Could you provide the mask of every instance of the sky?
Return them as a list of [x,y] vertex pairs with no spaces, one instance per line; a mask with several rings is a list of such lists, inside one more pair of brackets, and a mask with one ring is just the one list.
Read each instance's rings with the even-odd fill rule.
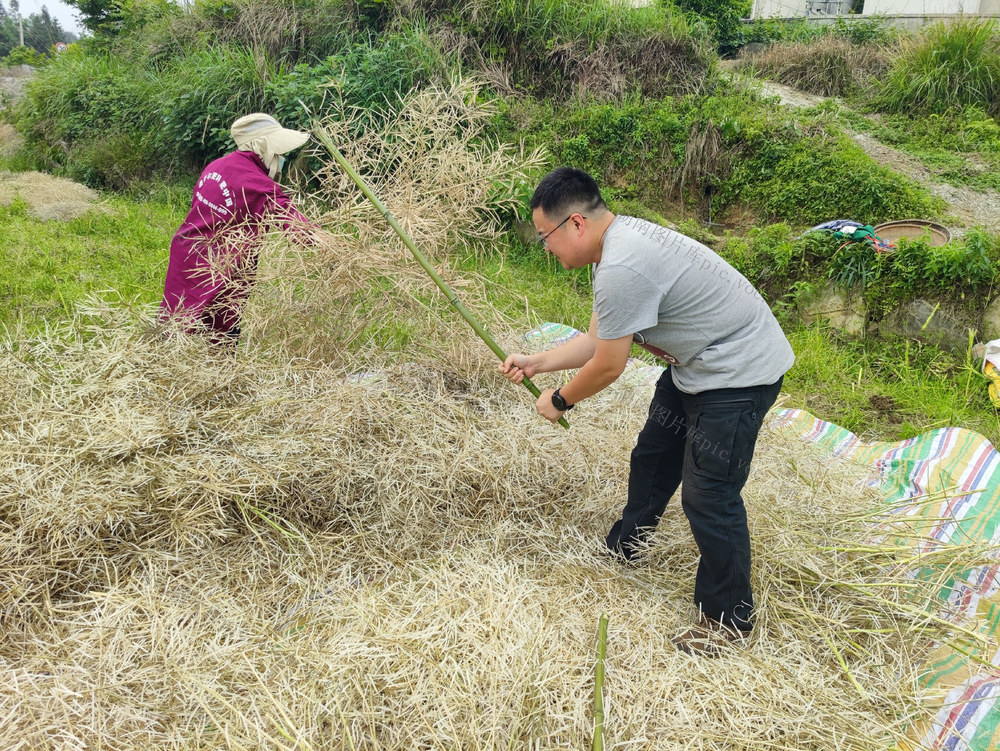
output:
[[[77,9],[60,0],[19,0],[22,15],[26,17],[31,15],[40,13],[43,7],[47,8],[51,16],[58,20],[61,27],[66,30],[74,32],[78,34],[82,32],[82,27],[75,18],[78,14]],[[3,4],[9,7],[9,1]]]

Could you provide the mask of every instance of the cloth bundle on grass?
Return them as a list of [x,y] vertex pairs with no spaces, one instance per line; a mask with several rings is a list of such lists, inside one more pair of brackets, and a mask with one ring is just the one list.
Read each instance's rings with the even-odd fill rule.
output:
[[844,245],[851,243],[863,243],[868,245],[877,253],[882,253],[892,251],[896,249],[895,245],[876,235],[874,227],[852,220],[838,219],[816,225],[803,233],[798,237],[800,238],[811,232],[827,232],[837,239],[843,241]]

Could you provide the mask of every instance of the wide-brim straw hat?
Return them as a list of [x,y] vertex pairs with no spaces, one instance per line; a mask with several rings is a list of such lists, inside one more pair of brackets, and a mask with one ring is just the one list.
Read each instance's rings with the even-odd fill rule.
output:
[[272,154],[284,154],[303,146],[309,138],[309,133],[284,128],[274,117],[263,113],[253,113],[241,117],[234,121],[231,127],[231,134],[238,148],[242,149],[252,142],[261,139],[265,139]]

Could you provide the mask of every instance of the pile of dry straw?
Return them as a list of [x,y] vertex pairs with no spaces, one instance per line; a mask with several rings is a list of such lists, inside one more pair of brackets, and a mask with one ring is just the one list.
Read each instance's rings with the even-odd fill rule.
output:
[[263,288],[248,310],[249,340],[235,358],[215,352],[198,337],[162,336],[149,327],[149,312],[95,303],[59,332],[7,339],[0,356],[0,564],[0,748],[432,749],[584,748],[591,743],[595,631],[602,612],[611,618],[606,667],[606,747],[637,749],[868,749],[888,747],[920,709],[914,667],[942,629],[920,607],[933,590],[908,578],[904,552],[871,545],[869,522],[879,504],[855,467],[823,461],[807,447],[764,433],[746,495],[752,526],[760,623],[751,640],[721,660],[678,654],[668,638],[689,623],[696,551],[678,504],[671,505],[641,565],[626,568],[602,554],[602,538],[623,503],[629,449],[643,418],[649,389],[617,386],[574,411],[570,432],[537,418],[529,394],[496,376],[492,354],[476,341],[429,324],[433,317],[459,327],[443,306],[424,300],[415,274],[400,281],[398,316],[429,309],[425,339],[409,361],[383,362],[366,346],[347,356],[342,331],[279,325],[283,315],[304,324],[323,303],[346,320],[355,303],[382,316],[391,298],[369,293],[393,267],[396,245],[360,210],[355,238],[347,231],[303,256],[275,249]]
[[59,178],[43,173],[29,171],[16,173],[0,171],[0,205],[8,206],[18,199],[24,201],[29,214],[37,219],[48,220],[68,221],[90,212],[102,211],[103,207],[98,203],[99,195],[89,188],[65,178]]

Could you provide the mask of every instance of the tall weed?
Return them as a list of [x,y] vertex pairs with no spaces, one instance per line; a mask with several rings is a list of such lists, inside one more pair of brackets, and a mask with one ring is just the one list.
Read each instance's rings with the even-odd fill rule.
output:
[[279,74],[277,68],[265,55],[252,49],[231,45],[204,48],[178,61],[159,76],[161,88],[154,105],[159,115],[159,128],[155,136],[159,151],[165,155],[173,151],[191,167],[232,149],[229,127],[236,118],[263,108],[267,84]]
[[85,54],[78,50],[55,57],[50,65],[38,71],[26,88],[25,95],[14,110],[14,118],[33,152],[50,168],[64,164],[74,142],[92,137],[128,132],[147,133],[153,129],[156,119],[156,109],[149,106],[158,89],[156,77],[126,61],[106,53]]
[[512,86],[542,96],[564,97],[579,95],[601,98],[620,98],[630,93],[656,96],[704,91],[712,65],[712,52],[707,30],[671,8],[653,5],[637,8],[626,3],[580,0],[541,0],[529,3],[512,0],[472,0],[409,0],[397,3],[397,10],[405,19],[425,18],[429,27],[463,53],[466,64],[489,71],[492,78],[509,80]]
[[824,36],[810,42],[774,45],[762,53],[749,57],[741,64],[741,68],[790,86],[823,96],[845,96],[871,80],[882,77],[891,63],[891,48],[871,46],[860,47],[842,39],[832,36]]
[[888,25],[886,17],[877,16],[863,16],[837,17],[834,23],[821,25],[808,22],[804,18],[787,20],[765,19],[756,20],[744,25],[742,42],[802,44],[810,44],[824,38],[835,38],[858,46],[881,45],[892,45],[901,37],[901,32]]
[[924,32],[905,44],[888,75],[878,98],[878,106],[889,112],[907,113],[912,111],[942,113],[951,109],[975,105],[984,108],[993,116],[1000,114],[1000,30],[995,20],[965,17],[949,25],[939,22],[928,27]]
[[360,35],[359,3],[329,0],[199,0],[188,12],[176,14],[164,22],[159,19],[143,25],[137,33],[116,39],[115,50],[121,52],[131,50],[136,59],[154,59],[162,64],[192,48],[202,46],[207,42],[213,45],[232,45],[253,51],[283,65],[320,60],[353,43]]

